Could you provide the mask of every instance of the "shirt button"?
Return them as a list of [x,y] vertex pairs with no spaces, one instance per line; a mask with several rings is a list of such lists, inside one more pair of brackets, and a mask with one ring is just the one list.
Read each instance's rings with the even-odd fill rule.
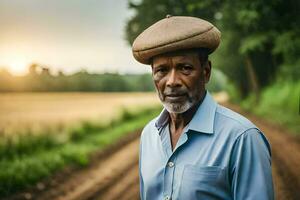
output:
[[171,168],[175,165],[174,164],[173,162],[168,162],[168,164],[167,164],[169,168]]
[[172,199],[168,196],[165,196],[164,200],[170,200]]

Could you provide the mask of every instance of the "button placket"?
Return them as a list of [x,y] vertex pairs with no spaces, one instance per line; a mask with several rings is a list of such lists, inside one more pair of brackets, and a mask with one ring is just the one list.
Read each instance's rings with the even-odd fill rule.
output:
[[164,200],[167,196],[170,200],[172,199],[173,187],[175,171],[176,160],[177,158],[177,153],[173,152],[173,153],[168,162],[166,163],[165,168],[164,191]]
[[[168,161],[166,164],[164,171],[164,175],[163,194],[163,198],[166,199],[171,200],[172,195],[173,191],[174,180],[175,170],[176,160],[179,149],[178,148],[187,141],[187,137],[186,133],[182,133],[185,134],[181,137],[180,138],[176,147],[174,150],[175,151],[172,151],[171,144],[171,139],[169,133],[170,132],[165,132],[166,135],[164,135],[163,140],[164,147],[168,157],[169,157]],[[163,131],[168,131],[168,126],[167,128]]]

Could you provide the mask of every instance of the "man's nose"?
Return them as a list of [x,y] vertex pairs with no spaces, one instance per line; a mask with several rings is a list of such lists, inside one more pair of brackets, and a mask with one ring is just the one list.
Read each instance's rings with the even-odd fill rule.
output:
[[171,87],[177,87],[181,86],[181,82],[178,74],[176,71],[176,69],[175,71],[174,69],[170,71],[166,84],[166,86]]

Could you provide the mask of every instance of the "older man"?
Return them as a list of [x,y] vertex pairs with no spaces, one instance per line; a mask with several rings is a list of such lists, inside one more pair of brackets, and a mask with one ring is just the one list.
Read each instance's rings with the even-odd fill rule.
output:
[[147,29],[137,37],[133,45],[133,53],[136,60],[142,63],[151,65],[153,80],[164,109],[159,116],[150,122],[144,129],[142,133],[140,147],[140,193],[143,200],[175,199],[182,200],[194,200],[199,199],[207,200],[216,199],[261,200],[274,199],[271,169],[271,158],[270,147],[267,140],[259,129],[248,120],[236,113],[217,104],[205,88],[205,84],[209,82],[211,71],[211,64],[207,56],[218,47],[220,40],[220,31],[210,23],[199,18],[178,16],[174,17],[168,16]]

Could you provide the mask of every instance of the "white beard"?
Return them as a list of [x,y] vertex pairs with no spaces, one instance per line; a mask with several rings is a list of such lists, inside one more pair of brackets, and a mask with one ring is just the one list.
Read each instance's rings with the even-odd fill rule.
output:
[[198,100],[196,93],[194,94],[189,93],[189,97],[185,102],[181,103],[172,103],[164,100],[163,95],[163,94],[159,92],[157,88],[156,89],[156,90],[158,94],[160,100],[166,110],[170,113],[183,113],[190,109],[193,106],[197,103],[197,98]]
[[170,113],[183,113],[187,111],[189,109],[194,105],[192,102],[187,101],[182,104],[176,103],[170,103],[161,101],[165,109]]

